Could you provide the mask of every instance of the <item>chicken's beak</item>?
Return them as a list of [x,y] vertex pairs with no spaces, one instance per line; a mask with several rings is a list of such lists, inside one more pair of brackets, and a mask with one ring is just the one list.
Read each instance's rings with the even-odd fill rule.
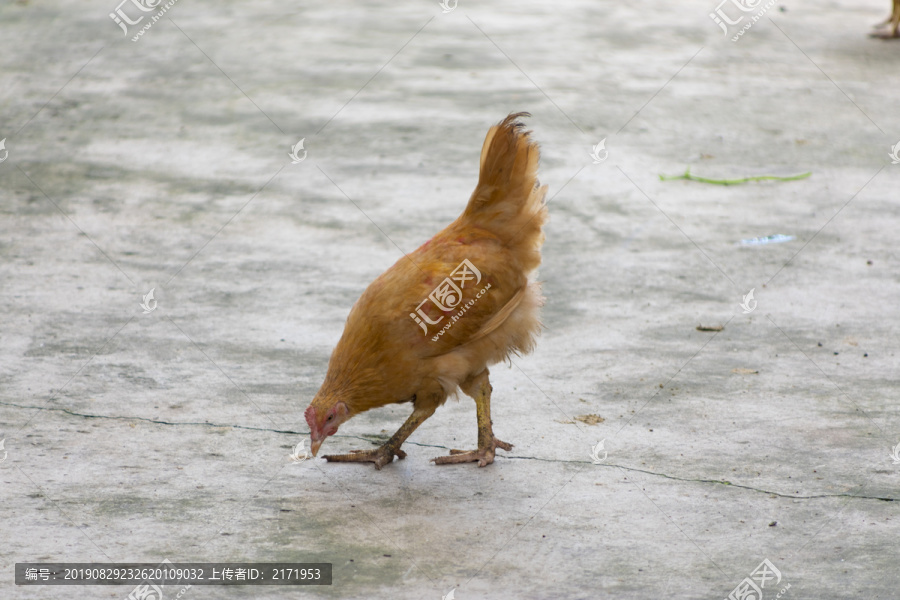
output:
[[324,440],[318,439],[318,440],[313,438],[311,441],[311,452],[314,458],[316,456],[319,449],[323,441]]

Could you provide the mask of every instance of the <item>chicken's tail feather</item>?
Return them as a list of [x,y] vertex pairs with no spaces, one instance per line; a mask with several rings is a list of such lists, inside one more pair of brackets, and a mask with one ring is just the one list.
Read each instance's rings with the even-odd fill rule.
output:
[[487,230],[500,238],[503,243],[509,247],[521,249],[526,269],[531,270],[540,263],[539,251],[544,239],[541,229],[548,213],[543,201],[548,187],[539,185],[537,178],[539,149],[519,118],[528,117],[529,113],[521,112],[511,114],[489,130],[482,149],[478,184],[470,199],[462,218],[473,225]]

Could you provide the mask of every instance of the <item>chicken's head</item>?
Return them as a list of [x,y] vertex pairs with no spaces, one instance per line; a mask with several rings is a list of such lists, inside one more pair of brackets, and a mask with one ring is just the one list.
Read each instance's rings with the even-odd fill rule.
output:
[[322,443],[327,437],[335,434],[341,424],[350,418],[350,411],[347,405],[342,401],[338,401],[328,408],[320,407],[316,407],[311,404],[305,411],[305,417],[310,430],[311,440],[311,452],[315,457]]

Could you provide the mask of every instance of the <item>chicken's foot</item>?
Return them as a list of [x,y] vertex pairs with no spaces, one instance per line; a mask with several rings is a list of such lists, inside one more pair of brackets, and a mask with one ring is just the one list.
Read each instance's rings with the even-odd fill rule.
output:
[[328,462],[369,462],[374,463],[375,468],[379,470],[385,465],[391,463],[395,455],[401,460],[406,457],[406,453],[399,448],[418,426],[434,413],[435,407],[428,408],[416,408],[406,421],[389,440],[379,448],[371,450],[353,450],[346,454],[323,456]]
[[370,450],[351,450],[348,454],[334,455],[327,455],[323,457],[330,462],[370,462],[374,463],[376,469],[380,470],[382,466],[392,462],[394,455],[403,460],[406,456],[406,453],[398,448],[396,449],[389,447],[389,442],[376,449]]
[[900,38],[900,27],[893,25],[889,29],[882,31],[878,31],[870,33],[868,37],[883,39],[888,40]]
[[891,16],[885,21],[875,26],[878,28],[888,27],[885,31],[879,31],[871,33],[869,37],[875,37],[883,39],[895,39],[900,37],[900,0],[893,0],[893,8]]
[[493,463],[496,449],[501,448],[508,451],[512,449],[512,445],[492,436],[492,441],[485,447],[480,447],[476,450],[467,451],[455,449],[450,449],[450,455],[439,457],[432,459],[435,463],[439,465],[472,462],[478,462],[480,468]]
[[493,463],[497,447],[508,451],[512,449],[512,445],[500,440],[493,435],[490,413],[490,399],[492,391],[492,387],[489,381],[489,373],[486,369],[478,375],[469,378],[460,386],[465,393],[475,398],[478,424],[478,449],[470,451],[451,449],[450,455],[431,459],[438,465],[471,462],[478,462],[479,467],[483,467]]

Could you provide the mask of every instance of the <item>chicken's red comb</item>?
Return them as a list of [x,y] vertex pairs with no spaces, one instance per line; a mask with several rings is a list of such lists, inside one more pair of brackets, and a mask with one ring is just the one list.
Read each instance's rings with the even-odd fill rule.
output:
[[316,422],[315,424],[316,415],[314,407],[311,404],[306,410],[304,414],[306,420],[311,432],[316,430]]

